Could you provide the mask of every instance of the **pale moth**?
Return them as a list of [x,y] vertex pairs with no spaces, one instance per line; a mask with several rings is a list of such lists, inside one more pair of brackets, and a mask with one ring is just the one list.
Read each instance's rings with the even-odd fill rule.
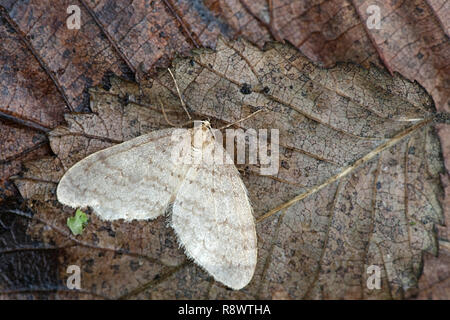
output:
[[[154,219],[169,211],[169,222],[186,254],[218,281],[235,290],[241,289],[249,283],[253,276],[257,259],[257,242],[254,219],[246,188],[234,163],[214,134],[208,121],[202,121],[199,126],[189,129],[181,129],[173,128],[155,131],[97,152],[78,162],[67,171],[60,181],[57,188],[57,199],[63,204],[74,208],[89,207],[102,219],[108,221],[122,219],[126,221]],[[167,209],[173,203],[171,212]]]

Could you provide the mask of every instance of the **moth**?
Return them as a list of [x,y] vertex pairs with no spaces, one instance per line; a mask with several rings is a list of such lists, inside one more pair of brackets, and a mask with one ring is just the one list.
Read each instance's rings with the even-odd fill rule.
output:
[[[103,220],[109,221],[122,219],[126,221],[154,219],[168,212],[167,218],[187,256],[191,258],[218,281],[235,290],[241,289],[249,283],[254,274],[257,258],[257,239],[253,214],[247,191],[238,171],[229,155],[223,147],[222,142],[217,140],[208,121],[204,121],[190,129],[173,128],[158,130],[97,152],[88,156],[71,167],[60,180],[57,189],[57,199],[63,204],[74,208],[89,207]],[[167,209],[172,203],[172,211]],[[222,161],[215,161],[222,156]]]

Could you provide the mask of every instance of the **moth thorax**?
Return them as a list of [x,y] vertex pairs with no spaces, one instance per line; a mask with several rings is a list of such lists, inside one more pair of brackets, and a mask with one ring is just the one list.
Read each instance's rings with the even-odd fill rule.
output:
[[191,141],[191,145],[194,151],[200,151],[200,150],[205,148],[211,144],[214,140],[215,138],[209,121],[196,121],[194,127],[192,131]]

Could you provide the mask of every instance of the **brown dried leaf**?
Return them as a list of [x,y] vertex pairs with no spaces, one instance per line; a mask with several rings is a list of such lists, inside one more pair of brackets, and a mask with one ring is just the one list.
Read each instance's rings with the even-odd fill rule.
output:
[[[261,47],[267,42],[275,39],[280,41],[287,40],[312,60],[327,66],[344,61],[356,62],[369,66],[370,62],[383,65],[390,71],[397,71],[409,79],[419,81],[433,97],[439,111],[449,111],[449,71],[447,63],[449,56],[448,27],[445,17],[449,15],[450,5],[431,0],[420,0],[396,2],[357,0],[316,0],[308,2],[284,0],[243,0],[173,1],[169,0],[120,2],[111,0],[61,1],[56,4],[48,0],[31,3],[19,1],[5,0],[0,2],[16,25],[61,89],[68,105],[74,107],[85,107],[87,95],[81,95],[86,86],[97,85],[107,70],[119,73],[140,70],[153,70],[155,66],[164,66],[175,54],[186,54],[193,48],[204,46],[215,48],[217,36],[222,35],[230,38],[242,35]],[[83,20],[82,27],[77,33],[63,28],[66,19],[65,10],[71,3],[81,7]],[[368,28],[367,21],[370,14],[366,12],[369,5],[376,5],[380,8],[381,29]]]
[[[60,275],[64,279],[66,264],[79,264],[85,274],[83,290],[99,296],[137,298],[399,298],[412,292],[422,269],[422,250],[437,254],[434,225],[442,223],[443,218],[438,199],[441,194],[439,175],[442,171],[442,161],[439,155],[440,146],[432,126],[434,116],[431,99],[420,87],[399,77],[393,77],[375,68],[366,70],[352,64],[342,64],[327,70],[316,67],[290,46],[274,44],[263,52],[243,41],[231,43],[219,40],[216,52],[201,50],[191,58],[174,61],[174,73],[188,108],[199,118],[210,118],[213,124],[231,123],[262,107],[265,111],[242,123],[243,128],[275,128],[280,130],[280,171],[276,177],[259,176],[256,166],[240,167],[258,219],[259,259],[256,273],[250,285],[240,291],[231,291],[216,283],[195,265],[186,261],[171,229],[166,227],[164,218],[130,223],[102,222],[94,214],[82,236],[73,238],[64,223],[73,210],[61,206],[56,200],[55,189],[60,178],[69,167],[93,152],[151,131],[168,126],[161,113],[156,97],[162,97],[170,122],[181,123],[186,120],[170,76],[167,72],[160,72],[157,78],[138,85],[113,76],[109,90],[97,87],[90,90],[92,114],[66,114],[67,126],[57,128],[49,134],[51,146],[56,156],[27,164],[27,170],[15,184],[36,213],[30,233],[60,246],[72,241],[77,245],[64,253]],[[371,265],[381,266],[382,290],[368,290],[366,268]]]
[[0,145],[0,204],[6,198],[14,194],[14,190],[12,182],[7,179],[11,176],[17,174],[21,171],[21,162],[28,160],[35,159],[48,154],[48,142],[44,134],[31,130],[25,129],[16,125],[3,123],[0,122],[0,138],[2,142]]
[[441,174],[441,179],[444,190],[445,197],[440,201],[443,208],[446,225],[437,227],[438,231],[438,240],[440,244],[439,257],[435,257],[427,254],[424,261],[425,265],[423,275],[419,283],[419,292],[418,299],[441,299],[446,300],[450,299],[450,224],[447,222],[450,221],[450,125],[441,123],[436,125],[437,132],[440,138],[446,171]]
[[2,71],[0,77],[0,97],[2,102],[0,106],[0,119],[14,120],[15,124],[11,122],[0,122],[0,203],[5,198],[14,194],[14,189],[7,179],[20,171],[22,161],[47,154],[47,140],[44,133],[62,122],[64,110],[68,111],[56,88],[51,80],[42,69],[39,63],[22,42],[19,35],[15,32],[9,23],[2,17],[0,11],[0,37],[2,45],[0,47],[0,65]]
[[429,299],[450,300],[450,293],[449,289],[450,285],[450,249],[440,250],[439,257],[436,257],[425,253],[425,264],[423,274],[419,282],[419,293],[416,298],[419,299]]
[[68,15],[66,11],[69,5],[74,4],[70,1],[51,1],[47,0],[35,2],[13,1],[6,0],[1,2],[3,16],[26,45],[28,50],[36,57],[47,75],[45,79],[50,77],[69,109],[73,111],[88,110],[88,96],[86,88],[100,83],[105,74],[112,72],[124,76],[128,74],[130,70],[112,44],[103,33],[100,26],[84,7],[80,5],[82,21],[80,30],[70,30],[65,26]]
[[[449,68],[450,50],[448,19],[450,8],[449,2],[429,0],[399,1],[367,0],[326,0],[302,1],[280,0],[212,0],[206,2],[211,11],[225,20],[235,34],[242,34],[261,47],[272,37],[279,41],[287,40],[295,46],[304,54],[311,59],[326,66],[345,61],[355,62],[368,66],[370,62],[383,65],[392,72],[397,71],[410,80],[417,80],[432,95],[438,110],[450,112]],[[369,16],[373,16],[373,12],[367,12],[367,7],[373,5],[380,7],[381,29],[369,28],[367,23]]]
[[47,298],[57,289],[64,290],[63,286],[58,286],[58,275],[56,274],[57,266],[58,247],[50,244],[34,241],[27,235],[28,222],[32,219],[32,213],[28,210],[22,210],[18,208],[22,207],[17,203],[4,202],[0,208],[0,300],[13,298],[13,297],[25,299],[35,298],[36,299],[43,299]]

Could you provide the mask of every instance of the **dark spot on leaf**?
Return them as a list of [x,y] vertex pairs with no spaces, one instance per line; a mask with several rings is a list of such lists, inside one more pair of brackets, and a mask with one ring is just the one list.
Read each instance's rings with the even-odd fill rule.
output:
[[69,49],[66,49],[63,53],[63,58],[67,59],[68,58],[69,58],[71,53]]
[[83,268],[85,272],[90,273],[94,272],[93,271],[92,266],[93,268],[94,263],[94,259],[90,258],[91,259],[84,260],[83,263],[84,268]]
[[252,90],[251,92],[251,86],[249,84],[245,83],[244,83],[241,88],[240,91],[243,94],[248,95],[246,94],[251,94]]
[[164,243],[166,247],[173,247],[173,242],[170,238],[166,238]]
[[114,274],[118,273],[120,269],[120,266],[118,265],[111,265],[111,269],[115,270],[114,271]]
[[119,101],[120,103],[123,107],[127,105],[129,102],[129,96],[127,92],[124,96],[120,97],[119,96]]
[[286,169],[289,169],[290,167],[288,162],[284,160],[281,161],[281,166]]
[[121,72],[121,76],[128,80],[133,81],[134,81],[135,77],[134,73],[130,68],[125,62],[119,64],[119,68]]
[[32,142],[35,144],[39,143],[43,140],[41,135],[34,135],[32,139]]
[[130,261],[130,269],[133,271],[137,271],[140,267],[139,262],[137,261]]
[[[450,114],[445,112],[440,112],[436,114],[434,118],[434,121],[438,123],[443,123],[450,124]],[[450,107],[450,102],[449,105]]]
[[113,75],[112,71],[107,71],[102,78],[101,84],[103,89],[109,91],[111,87],[111,82],[110,80],[112,75]]
[[92,233],[92,241],[94,244],[98,244],[99,240],[96,234]]
[[109,236],[114,237],[116,236],[116,234],[110,227],[106,226],[102,226],[97,230],[101,231],[105,231],[107,232]]
[[389,166],[396,166],[398,163],[399,162],[395,159],[392,159],[388,161]]

